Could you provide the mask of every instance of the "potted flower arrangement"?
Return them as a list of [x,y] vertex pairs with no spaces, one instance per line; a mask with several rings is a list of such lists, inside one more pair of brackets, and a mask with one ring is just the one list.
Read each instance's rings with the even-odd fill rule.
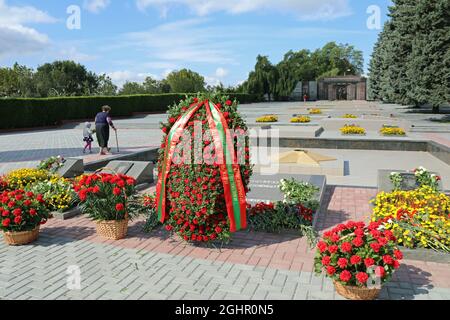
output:
[[311,122],[311,118],[307,116],[297,116],[293,118],[289,121],[292,123],[309,123]]
[[0,196],[1,203],[0,204],[0,227],[4,233],[4,240],[10,245],[22,245],[30,243],[36,240],[39,235],[40,225],[45,224],[50,216],[42,195],[36,195],[31,192],[26,192],[22,190],[16,190],[14,191],[4,191]]
[[256,121],[258,123],[265,123],[278,122],[278,116],[274,115],[264,115],[264,116],[257,118]]
[[399,261],[404,257],[395,244],[395,237],[391,231],[384,229],[380,222],[372,222],[368,226],[363,222],[355,222],[351,221],[346,224],[341,224],[330,231],[325,232],[322,240],[318,242],[315,260],[315,271],[318,275],[323,272],[334,281],[335,288],[338,293],[348,299],[355,300],[373,300],[378,297],[382,284],[390,280],[395,269],[398,269],[400,265]]
[[111,240],[117,240],[126,237],[128,228],[128,223],[132,216],[132,211],[128,209],[133,197],[135,193],[135,186],[136,182],[134,178],[120,174],[98,173],[90,175],[85,175],[75,184],[74,189],[78,196],[80,202],[79,206],[82,212],[87,215],[96,222],[96,226],[97,234]]

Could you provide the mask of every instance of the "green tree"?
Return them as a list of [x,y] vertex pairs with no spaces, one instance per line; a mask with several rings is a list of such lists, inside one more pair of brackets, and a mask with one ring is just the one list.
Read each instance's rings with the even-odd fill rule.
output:
[[22,66],[17,63],[15,63],[12,68],[4,67],[6,68],[0,68],[0,97],[32,97],[36,95],[36,90],[33,79],[34,73],[32,69]]
[[267,56],[258,55],[257,60],[254,71],[250,72],[249,77],[247,83],[247,88],[250,93],[259,94],[268,96],[269,101],[271,101],[273,96],[276,94],[276,86],[278,78],[278,72],[276,67],[272,65]]
[[205,81],[204,77],[197,73],[188,69],[183,69],[178,71],[174,71],[169,74],[166,79],[171,88],[171,92],[180,93],[189,93],[200,92],[205,91]]
[[111,78],[105,74],[101,75],[97,77],[98,84],[97,88],[95,92],[96,95],[107,96],[113,96],[117,94],[118,87],[113,83]]
[[128,95],[143,94],[147,94],[146,89],[143,85],[136,82],[133,82],[127,81],[122,87],[119,92],[119,95]]
[[434,1],[418,0],[413,3],[415,3],[416,12],[411,30],[414,35],[411,45],[411,54],[405,65],[406,72],[411,88],[407,93],[410,100],[414,101],[418,104],[423,104],[427,103],[431,104],[434,113],[438,113],[441,106],[450,102],[450,2],[447,0],[436,0]]
[[34,78],[38,94],[43,97],[52,96],[72,96],[91,95],[95,93],[98,86],[98,80],[96,75],[92,72],[88,71],[83,65],[70,61],[56,61],[52,63],[47,63],[39,67],[38,68]]

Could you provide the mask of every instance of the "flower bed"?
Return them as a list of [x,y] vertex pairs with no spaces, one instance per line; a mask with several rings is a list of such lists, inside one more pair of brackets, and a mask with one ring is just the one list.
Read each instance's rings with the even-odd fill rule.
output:
[[395,237],[391,231],[383,229],[381,223],[373,222],[366,226],[364,222],[351,222],[345,224],[341,224],[331,230],[324,233],[323,238],[318,244],[316,255],[314,260],[315,272],[320,275],[323,272],[337,283],[349,287],[366,288],[389,281],[395,269],[398,269],[400,265],[399,261],[404,257],[395,245]]
[[26,188],[30,186],[35,183],[40,182],[48,181],[52,176],[47,170],[40,169],[26,168],[10,171],[5,177],[6,182],[9,190],[18,190]]
[[260,117],[256,119],[256,122],[259,123],[269,123],[278,122],[278,116],[272,115],[266,115],[261,117]]
[[315,108],[313,110],[312,108],[309,112],[309,114],[314,115],[319,115],[323,113],[321,109]]
[[372,220],[382,222],[385,228],[392,231],[397,238],[398,243],[409,248],[421,247],[426,248],[430,248],[441,251],[450,252],[450,197],[442,193],[427,185],[423,185],[418,189],[410,191],[402,191],[398,190],[390,193],[380,192],[373,201],[374,207]]
[[340,129],[340,132],[344,135],[364,135],[366,134],[366,130],[363,128],[359,126],[355,125],[351,124],[353,125],[346,125]]
[[291,123],[307,123],[311,122],[311,118],[307,116],[298,116],[300,117],[295,117],[290,120]]
[[406,134],[405,130],[401,128],[391,127],[384,127],[380,129],[380,134],[387,136],[405,136]]

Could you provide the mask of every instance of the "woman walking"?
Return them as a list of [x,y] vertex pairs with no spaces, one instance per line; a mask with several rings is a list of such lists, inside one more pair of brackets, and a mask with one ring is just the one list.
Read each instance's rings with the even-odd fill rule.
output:
[[95,119],[97,140],[100,147],[100,155],[106,155],[109,151],[108,144],[110,133],[109,127],[116,131],[117,130],[114,125],[110,116],[111,107],[107,106],[103,106],[102,111],[97,114]]

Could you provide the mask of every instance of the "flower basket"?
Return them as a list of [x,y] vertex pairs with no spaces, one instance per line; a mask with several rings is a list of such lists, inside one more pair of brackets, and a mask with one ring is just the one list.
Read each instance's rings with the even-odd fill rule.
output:
[[33,242],[37,240],[39,235],[40,226],[37,226],[36,228],[31,231],[13,232],[4,232],[4,239],[7,244],[12,246],[16,246],[25,245]]
[[345,286],[340,283],[336,281],[334,281],[334,285],[337,293],[342,296],[350,300],[374,300],[379,296],[381,289],[377,288],[370,288],[362,287],[364,288],[353,286]]
[[127,234],[128,228],[128,218],[123,220],[101,221],[96,221],[96,230],[98,235],[107,239],[112,240],[119,240],[125,238]]

